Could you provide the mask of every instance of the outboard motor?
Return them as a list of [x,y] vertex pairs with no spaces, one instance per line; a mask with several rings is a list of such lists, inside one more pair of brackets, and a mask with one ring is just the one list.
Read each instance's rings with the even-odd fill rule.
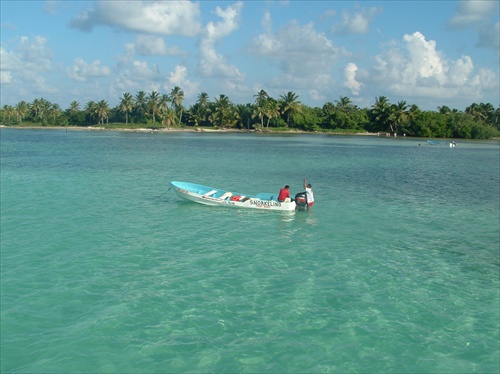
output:
[[295,195],[295,197],[296,209],[301,210],[305,210],[307,206],[307,202],[306,193],[304,192],[300,192]]

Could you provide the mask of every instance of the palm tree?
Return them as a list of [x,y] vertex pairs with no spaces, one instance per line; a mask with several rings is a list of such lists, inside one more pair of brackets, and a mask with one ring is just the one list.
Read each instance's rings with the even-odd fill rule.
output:
[[420,109],[416,104],[412,104],[409,110],[410,115],[411,114],[415,114],[420,113],[421,110]]
[[269,98],[269,96],[267,92],[265,90],[261,89],[254,97],[256,97],[256,98],[255,102],[258,104],[262,102],[263,102]]
[[80,103],[77,101],[72,101],[70,104],[69,108],[68,108],[71,113],[75,113],[79,111],[80,111]]
[[372,118],[372,121],[376,124],[378,129],[382,129],[385,131],[391,127],[389,120],[390,120],[390,105],[386,96],[379,96],[376,100],[375,104],[372,107],[370,114]]
[[186,113],[190,123],[194,123],[194,126],[197,127],[202,123],[205,117],[203,113],[204,110],[198,102],[190,106]]
[[408,105],[407,107],[406,101],[400,101],[396,104],[391,106],[391,111],[390,109],[391,114],[390,117],[392,120],[390,127],[391,125],[391,131],[395,133],[397,132],[399,126],[406,121],[408,117],[407,111]]
[[167,107],[166,106],[164,111],[162,111],[162,117],[163,123],[168,127],[166,128],[170,128],[170,126],[174,125],[176,121],[176,114],[174,110],[174,109]]
[[333,103],[329,102],[328,102],[323,105],[322,110],[325,116],[330,116],[334,114],[336,110],[336,108]]
[[251,104],[237,104],[235,108],[235,110],[237,113],[239,121],[240,127],[249,129],[250,127],[250,122],[252,118],[252,108]]
[[126,125],[128,125],[128,113],[132,112],[134,108],[134,99],[133,97],[130,93],[126,92],[128,93],[124,93],[119,105],[119,110],[124,113],[125,113],[126,119]]
[[155,114],[158,113],[158,106],[160,98],[160,94],[156,91],[152,91],[148,97],[146,106],[149,111],[150,111],[153,119],[153,126],[155,123]]
[[199,93],[197,103],[201,105],[199,106],[207,106],[207,105],[209,101],[209,97],[207,93],[205,92]]
[[182,118],[182,103],[184,99],[184,93],[180,87],[176,86],[172,90],[170,94],[170,98],[173,105],[175,109],[179,113],[179,125],[181,124]]
[[2,109],[2,111],[4,116],[6,115],[8,119],[9,124],[11,120],[11,116],[15,114],[15,109],[13,106],[9,105],[4,105]]
[[352,103],[350,98],[343,96],[341,96],[340,99],[335,101],[336,105],[336,109],[340,110],[344,112],[349,112],[353,107]]
[[17,115],[18,122],[21,123],[22,123],[23,119],[26,117],[29,112],[29,106],[27,102],[25,101],[20,101],[16,106],[15,111]]
[[234,105],[232,105],[227,118],[226,119],[226,124],[231,128],[235,126],[242,121],[238,111],[235,109]]
[[226,95],[221,94],[219,98],[215,100],[214,109],[212,116],[212,120],[214,124],[218,123],[220,128],[223,129],[227,125],[231,126],[232,122],[231,117],[233,109],[233,105],[229,99]]
[[48,107],[47,114],[50,116],[52,116],[53,124],[54,126],[56,123],[56,117],[58,117],[62,112],[60,107],[59,104],[58,104],[52,103],[54,104],[50,104],[49,109]]
[[278,117],[280,114],[279,102],[272,98],[268,98],[268,100],[266,100],[265,109],[265,115],[267,116],[267,120],[266,129],[268,129],[270,120],[273,118]]
[[500,131],[500,107],[499,107],[493,112],[492,117],[492,125]]
[[491,103],[484,103],[476,104],[478,103],[473,103],[465,109],[465,113],[471,116],[474,121],[478,123],[483,124],[489,127],[498,127],[497,116],[497,112]]
[[108,105],[107,101],[103,100],[100,100],[96,105],[95,110],[101,124],[104,124],[104,118],[106,118],[108,124],[108,119],[110,111],[109,105]]
[[475,120],[480,119],[482,119],[482,115],[480,107],[477,103],[474,103],[467,107],[466,106],[465,113],[466,113],[470,114]]
[[258,116],[260,119],[262,128],[264,127],[265,105],[266,102],[269,97],[269,96],[265,90],[261,89],[254,97],[256,97],[255,102],[254,118]]
[[421,112],[420,108],[415,104],[414,104],[412,105],[411,105],[408,111],[408,116],[411,121],[417,120],[416,119]]
[[419,129],[417,125],[419,121],[419,117],[420,117],[422,113],[420,109],[417,105],[413,104],[409,108],[406,113],[406,120],[407,118],[406,124],[402,124],[401,130],[406,134],[414,135],[418,134],[420,130]]
[[80,103],[77,101],[72,101],[69,107],[66,111],[68,118],[68,123],[66,123],[70,125],[72,124],[79,123],[78,115],[80,112]]
[[39,99],[34,99],[34,100],[31,105],[31,109],[34,113],[34,116],[35,120],[40,119],[42,122],[50,106],[50,103],[46,100],[42,98]]
[[85,112],[89,117],[89,122],[92,126],[92,119],[94,114],[96,114],[96,103],[93,101],[88,101],[85,107]]
[[34,99],[32,103],[30,105],[31,110],[33,113],[33,117],[36,121],[36,119],[39,115],[39,114],[42,110],[41,103],[40,99]]
[[480,105],[485,117],[485,121],[488,126],[491,127],[494,125],[495,111],[495,109],[491,103],[481,103]]
[[208,94],[205,92],[203,92],[198,95],[198,99],[196,103],[195,112],[193,113],[196,117],[197,115],[197,121],[194,122],[198,124],[205,123],[209,120],[207,120],[208,115],[210,112],[210,103]]
[[446,105],[442,106],[440,106],[439,105],[438,110],[440,114],[446,114],[444,115],[451,113],[451,109],[447,106]]
[[281,113],[286,116],[286,122],[288,128],[290,125],[290,121],[291,115],[295,112],[300,112],[301,108],[301,104],[298,100],[299,96],[294,93],[290,91],[289,92],[280,96],[281,102]]
[[147,104],[146,93],[143,91],[138,91],[135,97],[135,112],[139,118],[139,121],[143,122],[146,111]]
[[158,105],[159,114],[162,120],[162,124],[163,123],[169,126],[170,126],[171,122],[170,120],[171,114],[174,111],[170,108],[169,107],[170,99],[169,95],[164,94],[160,97]]

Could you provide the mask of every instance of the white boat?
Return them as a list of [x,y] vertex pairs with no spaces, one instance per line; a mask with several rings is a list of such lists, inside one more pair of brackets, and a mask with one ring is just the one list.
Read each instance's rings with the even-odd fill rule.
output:
[[296,205],[295,201],[280,202],[277,200],[278,194],[266,193],[260,193],[253,195],[238,193],[187,182],[172,181],[171,183],[177,195],[183,199],[206,205],[215,206],[223,206],[266,210],[287,211],[292,211],[296,209]]

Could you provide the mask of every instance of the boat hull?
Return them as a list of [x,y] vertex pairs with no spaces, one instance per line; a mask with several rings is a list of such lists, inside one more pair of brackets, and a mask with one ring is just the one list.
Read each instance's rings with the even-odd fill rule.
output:
[[237,208],[242,208],[264,210],[287,211],[293,211],[296,207],[295,201],[285,202],[278,202],[275,195],[267,193],[262,193],[255,195],[248,195],[226,191],[227,190],[216,189],[206,186],[185,182],[181,182],[173,181],[171,184],[176,194],[182,199],[201,204],[211,206],[221,206]]

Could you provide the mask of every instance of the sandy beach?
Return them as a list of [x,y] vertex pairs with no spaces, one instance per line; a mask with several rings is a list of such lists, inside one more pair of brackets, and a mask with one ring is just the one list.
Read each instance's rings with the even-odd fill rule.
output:
[[348,132],[331,132],[305,131],[296,129],[284,130],[276,130],[236,129],[222,129],[198,127],[188,128],[163,128],[159,129],[139,128],[108,128],[100,126],[79,127],[77,126],[10,126],[0,125],[0,128],[23,129],[61,130],[70,131],[111,131],[134,132],[143,133],[147,132],[154,133],[185,132],[235,133],[257,133],[280,134],[318,134],[341,135],[364,136],[380,136],[380,133],[360,132],[356,133]]

